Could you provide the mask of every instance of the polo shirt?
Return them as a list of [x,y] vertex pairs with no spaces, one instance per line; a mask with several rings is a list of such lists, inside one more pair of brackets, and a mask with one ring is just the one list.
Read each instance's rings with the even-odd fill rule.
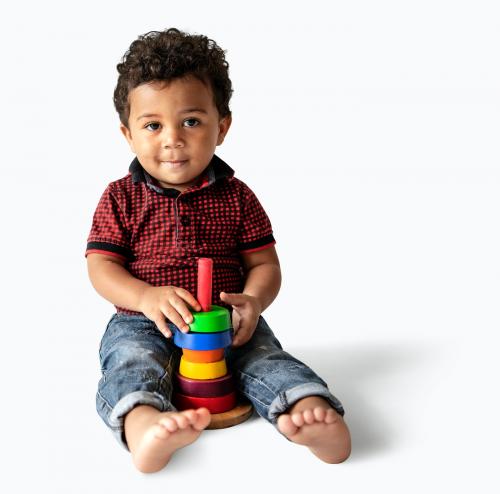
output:
[[[215,154],[198,183],[181,192],[175,189],[162,187],[141,165],[137,158],[133,160],[125,177],[109,184],[102,195],[94,214],[85,254],[98,253],[114,256],[124,260],[126,269],[135,277],[155,286],[177,286],[187,290],[196,297],[197,289],[197,261],[201,256],[213,259],[212,302],[224,306],[219,297],[220,292],[241,293],[244,286],[244,270],[240,254],[253,252],[268,248],[275,244],[271,223],[265,211],[256,196],[246,184],[235,177],[233,169]],[[134,314],[138,313],[116,306],[118,312]]]

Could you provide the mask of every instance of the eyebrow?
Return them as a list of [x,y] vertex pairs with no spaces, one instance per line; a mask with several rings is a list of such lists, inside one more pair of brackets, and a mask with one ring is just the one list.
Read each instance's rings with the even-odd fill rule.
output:
[[[178,112],[181,113],[200,113],[207,114],[209,113],[205,110],[200,108],[189,108]],[[161,117],[160,116],[160,115],[152,113],[146,113],[141,115],[136,119],[139,120],[145,118]]]

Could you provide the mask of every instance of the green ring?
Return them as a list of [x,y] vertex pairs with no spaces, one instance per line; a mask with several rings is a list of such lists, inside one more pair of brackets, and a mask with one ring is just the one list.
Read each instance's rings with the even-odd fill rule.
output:
[[189,326],[191,332],[204,333],[211,333],[225,331],[231,328],[231,320],[229,311],[225,308],[213,304],[210,311],[206,312],[192,312],[194,320]]

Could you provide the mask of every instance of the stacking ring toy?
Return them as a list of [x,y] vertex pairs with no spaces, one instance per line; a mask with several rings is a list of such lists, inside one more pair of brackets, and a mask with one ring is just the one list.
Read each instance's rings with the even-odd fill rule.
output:
[[234,385],[232,375],[228,374],[219,378],[207,380],[199,380],[187,378],[177,373],[175,375],[175,383],[180,393],[186,395],[196,397],[209,397],[222,396],[231,393],[234,389]]
[[224,350],[222,347],[221,349],[209,350],[199,351],[201,350],[195,350],[183,349],[183,355],[185,359],[191,362],[203,363],[214,362],[224,359]]
[[224,412],[230,410],[236,406],[236,393],[232,392],[223,396],[211,397],[194,397],[178,393],[173,397],[176,408],[182,410],[193,408],[205,407],[213,414],[223,413]]
[[213,379],[227,375],[227,368],[225,359],[216,362],[206,363],[194,363],[188,361],[182,356],[180,360],[179,373],[183,376],[188,378],[204,380],[207,379]]
[[189,326],[189,332],[185,333],[174,326],[172,339],[175,345],[182,349],[182,356],[173,380],[174,387],[171,401],[178,410],[196,409],[206,407],[211,413],[209,428],[216,429],[228,427],[242,422],[248,418],[252,412],[252,404],[237,401],[236,381],[228,370],[225,358],[225,348],[231,345],[234,332],[232,327],[230,312],[222,306],[212,305],[212,282],[213,260],[209,258],[198,258],[197,299],[202,309],[198,312],[191,310],[193,321]]
[[230,330],[214,333],[183,333],[178,328],[174,328],[174,344],[179,347],[191,350],[213,350],[227,347],[231,344],[232,338],[232,329]]
[[195,332],[211,333],[215,332],[226,331],[231,327],[231,320],[229,311],[225,308],[215,305],[211,305],[210,311],[206,312],[192,312],[193,322],[189,325],[190,331]]

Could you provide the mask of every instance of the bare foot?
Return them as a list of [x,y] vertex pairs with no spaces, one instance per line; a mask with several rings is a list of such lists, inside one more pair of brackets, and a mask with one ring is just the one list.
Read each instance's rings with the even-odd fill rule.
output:
[[175,451],[194,442],[210,422],[210,412],[205,408],[200,408],[196,410],[188,410],[177,412],[160,412],[150,407],[140,406],[128,413],[126,420],[126,436],[135,466],[143,473],[152,473],[161,470],[169,461]]
[[294,404],[289,413],[280,415],[277,422],[278,428],[288,439],[295,443],[307,446],[318,458],[327,463],[339,463],[346,460],[350,454],[351,444],[349,431],[341,416],[324,400],[318,397],[308,397]]

